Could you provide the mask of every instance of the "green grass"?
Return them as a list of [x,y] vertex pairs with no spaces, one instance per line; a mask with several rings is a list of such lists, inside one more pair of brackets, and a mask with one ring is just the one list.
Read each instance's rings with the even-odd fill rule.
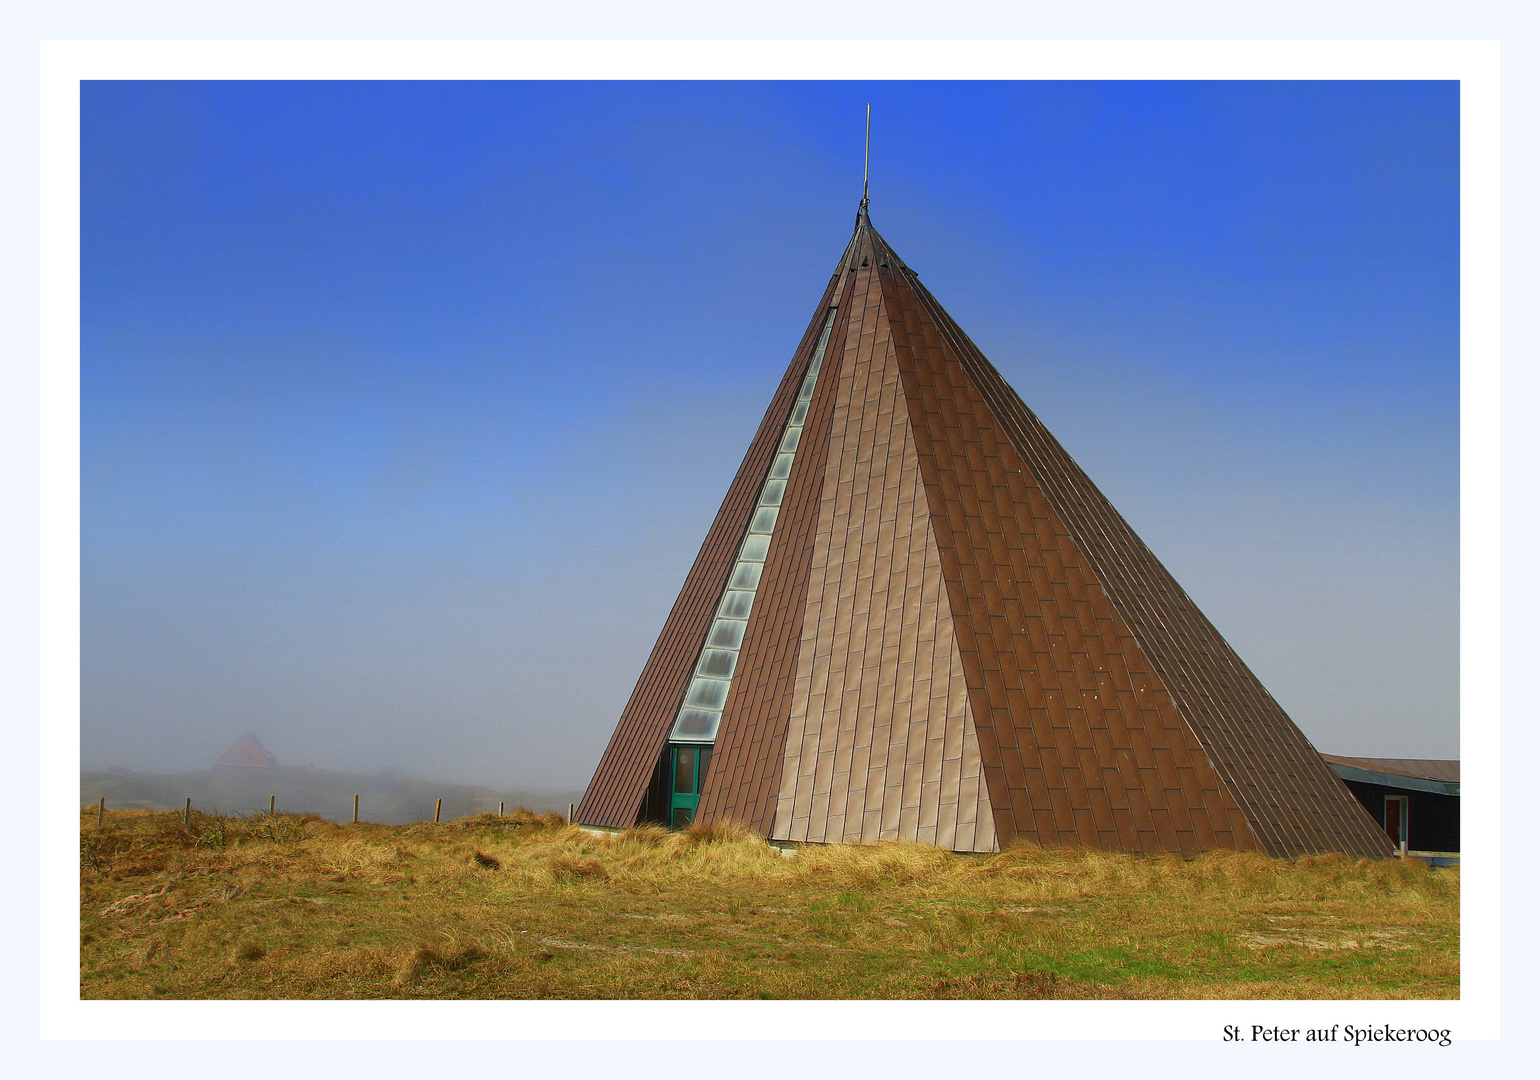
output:
[[230,818],[135,811],[110,814],[98,830],[93,809],[82,812],[82,997],[107,998],[1454,998],[1458,984],[1458,871],[1431,871],[1420,864],[1320,856],[1289,862],[1251,854],[1213,853],[1192,861],[1022,847],[989,857],[960,856],[916,845],[807,846],[792,858],[730,827],[674,835],[652,827],[604,837],[567,826],[555,815],[478,816],[438,825],[346,826],[301,816]]

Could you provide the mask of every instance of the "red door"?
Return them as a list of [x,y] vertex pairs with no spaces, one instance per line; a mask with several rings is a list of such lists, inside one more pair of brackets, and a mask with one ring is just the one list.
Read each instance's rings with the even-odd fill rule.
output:
[[1384,825],[1386,834],[1403,855],[1406,851],[1408,835],[1408,798],[1404,796],[1389,796],[1385,797]]

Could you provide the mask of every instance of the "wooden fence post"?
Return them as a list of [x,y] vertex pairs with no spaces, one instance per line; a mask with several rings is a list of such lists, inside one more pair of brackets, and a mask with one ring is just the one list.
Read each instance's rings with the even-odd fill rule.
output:
[[498,816],[500,817],[504,816],[504,802],[500,800],[499,805]]
[[567,821],[569,825],[573,822],[575,810],[575,804],[569,803],[569,813],[567,817]]
[[189,795],[186,799],[184,807],[184,828],[190,826],[191,799]]
[[103,824],[104,813],[105,809],[105,798],[103,795],[99,801],[97,827],[101,828]]
[[275,815],[276,795],[270,795],[269,815],[271,816]]
[[439,823],[440,819],[440,814],[442,803],[442,798],[436,799],[434,818],[434,823]]
[[353,811],[352,824],[356,825],[358,823],[359,813],[359,796],[356,792],[353,798]]

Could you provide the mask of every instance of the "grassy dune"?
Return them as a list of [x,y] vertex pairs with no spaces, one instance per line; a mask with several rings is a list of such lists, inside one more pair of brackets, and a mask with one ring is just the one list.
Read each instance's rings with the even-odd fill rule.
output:
[[915,845],[811,846],[790,857],[732,828],[672,833],[650,827],[604,837],[567,826],[557,815],[476,816],[438,825],[338,825],[313,816],[221,817],[110,810],[100,829],[92,807],[81,818],[81,996],[96,998],[1457,998],[1459,872],[1325,855],[1292,862],[1221,852],[1189,861],[1019,847],[992,857],[965,857]]

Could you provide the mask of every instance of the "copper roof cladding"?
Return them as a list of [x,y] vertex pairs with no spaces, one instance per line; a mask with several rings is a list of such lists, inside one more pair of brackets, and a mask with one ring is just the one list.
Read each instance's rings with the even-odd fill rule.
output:
[[1016,839],[1144,852],[1256,847],[1281,857],[1324,850],[1379,856],[1392,854],[1388,840],[1266,691],[1097,489],[861,214],[852,240],[709,535],[577,815],[586,824],[629,825],[659,756],[780,428],[830,301],[840,306],[750,623],[696,820],[735,818],[774,838],[834,841],[900,837],[965,850],[990,850]]

